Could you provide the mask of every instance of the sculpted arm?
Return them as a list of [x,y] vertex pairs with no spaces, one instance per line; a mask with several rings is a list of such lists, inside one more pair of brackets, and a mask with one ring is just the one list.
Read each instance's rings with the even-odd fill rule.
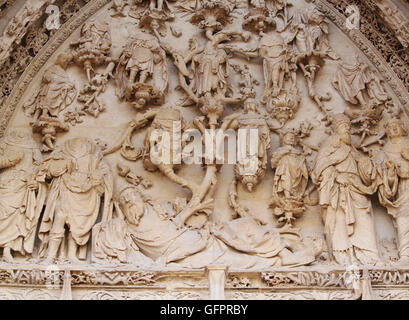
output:
[[387,183],[391,190],[395,189],[394,186],[397,185],[399,176],[398,169],[392,161],[388,160],[386,160],[384,165],[385,165],[383,172],[385,183]]
[[409,161],[409,148],[404,148],[401,152],[401,154],[402,158],[406,160],[407,161]]
[[403,148],[401,152],[401,160],[399,164],[398,162],[397,169],[397,173],[401,178],[408,179],[409,177],[409,148]]
[[274,152],[271,158],[271,166],[274,170],[275,167],[276,169],[279,164],[279,163],[283,156],[284,156],[290,152],[290,150],[281,148]]
[[40,182],[45,182],[45,179],[49,179],[56,178],[61,176],[67,172],[71,172],[73,168],[73,164],[71,159],[64,158],[61,154],[55,153],[53,156],[53,154],[40,165],[39,170],[37,176],[37,180]]
[[0,169],[8,168],[13,166],[19,163],[22,159],[24,155],[22,152],[14,152],[9,155],[4,155],[0,156]]
[[378,164],[378,172],[379,182],[378,197],[381,204],[386,207],[394,207],[393,202],[398,190],[399,182],[398,170],[394,163],[385,157]]
[[375,166],[374,166],[372,161],[368,157],[364,156],[359,156],[357,161],[358,165],[358,171],[362,180],[365,185],[370,185],[375,179]]
[[99,166],[99,170],[103,177],[103,181],[101,183],[103,184],[104,188],[103,192],[104,194],[104,206],[102,216],[102,221],[104,222],[109,220],[112,218],[113,204],[112,200],[113,198],[113,176],[109,166],[106,162],[102,161],[101,161]]

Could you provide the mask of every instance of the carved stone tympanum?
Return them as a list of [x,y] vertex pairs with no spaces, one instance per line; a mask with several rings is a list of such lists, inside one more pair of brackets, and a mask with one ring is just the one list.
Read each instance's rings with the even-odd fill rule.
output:
[[0,129],[0,298],[120,299],[398,299],[409,298],[409,152],[407,132],[408,121],[408,35],[402,4],[396,0],[357,1],[352,8],[362,10],[359,28],[351,22],[349,1],[261,0],[240,1],[214,0],[116,0],[18,1],[20,9],[0,0],[0,28],[5,29],[0,39],[1,88]]

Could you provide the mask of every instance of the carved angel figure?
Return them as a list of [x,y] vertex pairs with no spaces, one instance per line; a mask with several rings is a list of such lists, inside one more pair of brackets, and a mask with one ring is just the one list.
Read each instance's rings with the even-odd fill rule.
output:
[[162,100],[168,85],[168,69],[166,59],[166,53],[161,47],[157,39],[150,35],[141,33],[126,46],[120,57],[116,72],[117,96],[121,99],[125,99],[136,104],[137,108],[145,106],[146,103],[152,100]]
[[84,260],[86,256],[87,245],[92,227],[96,222],[100,209],[101,199],[104,195],[104,202],[102,220],[106,220],[112,210],[111,201],[113,189],[113,179],[109,166],[104,162],[102,154],[93,142],[85,138],[78,137],[68,140],[45,160],[40,169],[38,176],[41,181],[51,180],[50,189],[42,222],[40,226],[39,237],[42,242],[39,255],[43,257],[47,253],[47,260],[52,260],[57,257],[57,253],[64,238],[66,224],[69,228],[68,243],[68,258],[72,261],[77,261],[77,250],[79,259]]
[[334,134],[326,140],[316,157],[311,175],[312,181],[318,186],[319,198],[324,224],[324,231],[331,255],[337,263],[349,265],[354,262],[359,262],[363,264],[375,264],[379,259],[371,200],[369,196],[375,192],[376,184],[374,172],[375,168],[369,158],[358,153],[351,145],[350,128],[350,119],[342,113],[334,117]]
[[296,148],[298,137],[295,131],[287,130],[281,133],[281,142],[282,146],[275,151],[271,158],[271,166],[275,171],[273,186],[272,205],[274,208],[274,214],[278,217],[280,217],[279,221],[291,226],[294,220],[302,214],[305,209],[304,204],[304,195],[305,197],[309,176],[305,156],[302,151]]
[[399,251],[400,263],[409,263],[409,142],[404,125],[401,120],[394,118],[386,123],[386,131],[388,140],[384,146],[382,152],[377,156],[379,164],[378,170],[380,174],[381,180],[378,192],[380,203],[387,208],[388,213],[393,217],[395,227],[397,231]]
[[8,262],[13,262],[11,250],[20,252],[22,255],[31,254],[33,251],[35,236],[37,226],[46,196],[46,189],[45,185],[36,181],[36,173],[41,162],[42,158],[40,150],[36,143],[31,137],[20,132],[12,132],[5,136],[0,143],[0,245],[3,249],[3,259]]

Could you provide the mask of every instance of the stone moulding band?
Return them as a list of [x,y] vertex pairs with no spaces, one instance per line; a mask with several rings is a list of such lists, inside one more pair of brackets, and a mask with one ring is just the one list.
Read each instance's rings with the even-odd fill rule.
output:
[[[7,287],[11,285],[17,287],[57,287],[62,286],[65,271],[69,271],[71,275],[71,287],[76,288],[143,288],[162,289],[166,288],[166,282],[170,280],[182,279],[195,284],[195,289],[208,287],[205,269],[191,270],[152,270],[124,269],[89,267],[84,268],[60,265],[38,266],[32,268],[23,266],[9,267],[0,268],[0,287]],[[360,268],[353,269],[335,267],[326,271],[305,267],[291,270],[287,268],[278,268],[273,270],[255,271],[227,271],[225,289],[282,289],[323,288],[352,289],[352,278],[354,274],[362,278],[364,270]],[[409,287],[409,268],[401,269],[374,268],[367,270],[373,288],[393,288],[400,289]]]
[[[61,27],[40,51],[30,64],[18,81],[11,94],[6,101],[4,105],[0,107],[0,137],[4,135],[10,120],[25,90],[35,76],[51,56],[81,24],[110,2],[109,0],[93,0],[86,5],[75,15]],[[383,75],[407,112],[406,107],[409,103],[409,94],[402,83],[377,50],[361,32],[357,30],[347,30],[345,23],[346,18],[330,5],[321,0],[312,0],[324,14],[358,46]]]

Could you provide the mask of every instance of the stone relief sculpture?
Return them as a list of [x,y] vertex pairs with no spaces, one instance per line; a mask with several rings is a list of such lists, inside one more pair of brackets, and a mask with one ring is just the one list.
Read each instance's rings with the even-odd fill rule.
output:
[[[83,24],[81,30],[80,39],[71,43],[73,57],[75,63],[79,66],[83,67],[86,73],[88,82],[81,90],[78,100],[84,104],[83,111],[95,117],[106,108],[103,102],[99,99],[99,95],[104,92],[109,78],[113,77],[112,72],[115,66],[115,60],[110,57],[112,44],[110,28],[107,22],[91,20]],[[96,68],[101,66],[105,66],[105,70],[101,73]]]
[[165,51],[161,48],[157,39],[149,34],[140,33],[126,46],[119,59],[116,71],[116,76],[117,94],[119,98],[133,103],[134,107],[137,109],[143,108],[147,103],[152,102],[159,105],[163,103],[164,98],[168,85],[168,70]]
[[[385,107],[387,108],[390,98],[385,91],[374,71],[370,70],[368,65],[358,56],[350,57],[351,63],[346,63],[342,62],[338,64],[338,68],[332,83],[333,85],[344,99],[353,105],[349,108],[345,110],[345,114],[351,119],[353,124],[360,125],[356,132],[361,135],[360,146],[367,146],[364,142],[366,137],[379,135],[378,131],[373,129],[381,118],[382,112]],[[385,134],[383,132],[380,137]]]
[[[133,5],[131,5],[129,16],[139,20],[139,27],[149,29],[155,28],[163,37],[167,34],[167,28],[166,21],[173,20],[174,16],[174,11],[169,4],[169,3],[174,1],[158,0],[159,1],[153,0],[147,1],[139,0],[135,0]],[[172,32],[172,27],[170,26]]]
[[[162,204],[147,198],[135,186],[125,186],[119,196],[117,209],[127,222],[128,230],[105,232],[101,241],[95,245],[100,246],[107,243],[107,239],[116,237],[120,239],[127,235],[132,239],[132,244],[122,247],[139,254],[139,251],[160,265],[167,265],[171,266],[175,263],[187,267],[199,268],[208,263],[221,263],[245,269],[249,268],[276,265],[283,265],[306,264],[311,263],[322,250],[322,245],[318,242],[311,242],[311,248],[306,248],[294,234],[280,235],[276,230],[260,226],[250,217],[237,219],[214,227],[209,234],[209,229],[190,230],[185,226],[181,227],[172,220],[178,213],[174,211],[175,207],[168,204],[167,208]],[[107,256],[113,257],[120,256],[120,249],[112,249],[112,243],[96,252],[102,251]],[[240,231],[244,226],[248,231],[248,235],[240,236]],[[146,258],[142,258],[143,263],[151,263]],[[239,259],[244,254],[247,259]],[[113,245],[118,246],[117,240]],[[236,250],[243,252],[241,255]]]
[[[243,101],[244,97],[240,95],[236,95],[228,90],[229,86],[227,80],[230,74],[230,66],[229,57],[222,43],[238,37],[244,41],[248,41],[250,37],[250,33],[239,31],[219,31],[224,25],[228,23],[231,10],[227,5],[220,1],[215,2],[203,1],[200,10],[195,11],[190,21],[194,24],[196,24],[205,31],[206,43],[204,47],[200,47],[196,39],[190,39],[189,53],[185,57],[171,46],[168,44],[164,44],[165,49],[173,58],[179,73],[179,79],[180,85],[187,95],[190,100],[197,104],[203,114],[208,118],[210,127],[215,129],[226,104],[235,104]],[[187,66],[190,62],[190,72]]]
[[283,125],[289,120],[293,118],[299,104],[298,90],[296,86],[296,74],[297,66],[294,52],[287,46],[283,37],[278,33],[271,33],[269,34],[262,34],[259,44],[258,51],[236,48],[229,46],[230,49],[243,54],[248,57],[256,58],[260,57],[263,59],[264,89],[262,101],[268,104],[268,107],[275,118]]
[[[83,103],[83,107],[73,113],[79,116],[87,114],[97,118],[100,113],[106,110],[105,103],[98,97],[101,93],[105,92],[107,83],[109,77],[112,77],[112,74],[96,74],[91,80],[91,82],[86,84],[80,91],[77,100],[82,103]],[[113,68],[112,64],[109,68]]]
[[[271,93],[271,97],[277,97],[284,88],[284,79],[286,75],[290,73],[290,69],[295,72],[294,66],[289,64],[294,57],[288,56],[292,54],[289,52],[284,40],[279,34],[269,34],[267,35],[263,35],[260,42],[259,53],[261,58],[263,58],[263,67],[265,82],[264,97],[268,97]],[[290,92],[296,88],[294,74],[292,73],[290,78],[291,84]]]
[[81,29],[81,35],[79,40],[72,43],[71,44],[74,50],[73,54],[75,62],[79,65],[84,67],[87,76],[88,82],[91,82],[92,77],[95,72],[94,68],[108,62],[112,62],[109,58],[112,44],[109,26],[106,22],[90,20],[90,21],[84,24]]
[[407,185],[409,169],[409,154],[407,132],[405,127],[401,120],[392,117],[386,124],[386,130],[388,139],[382,150],[377,158],[379,164],[378,168],[381,180],[378,193],[380,203],[387,208],[388,213],[393,217],[398,239],[400,263],[405,263],[409,260],[408,233],[409,229],[408,224],[407,208],[408,204],[408,196]]
[[358,54],[357,56],[351,57],[351,63],[339,63],[337,73],[336,73],[333,81],[333,85],[339,92],[345,100],[355,105],[359,105],[363,108],[370,108],[374,105],[378,105],[384,103],[388,98],[378,79],[365,62],[364,63]]
[[113,0],[112,5],[113,13],[112,11],[111,16],[117,16],[124,17],[125,15],[124,10],[127,5],[128,5],[128,1],[126,0]]
[[275,171],[273,185],[273,192],[271,204],[274,211],[274,215],[278,218],[278,222],[282,223],[287,226],[291,227],[295,219],[301,216],[305,209],[304,204],[304,198],[306,195],[309,176],[305,155],[299,150],[296,147],[299,138],[295,130],[286,130],[281,133],[280,139],[282,146],[275,151],[271,158],[271,166]]
[[[47,264],[79,264],[65,275],[73,284],[116,285],[156,285],[157,272],[184,272],[188,274],[216,265],[253,276],[263,269],[264,288],[283,284],[291,291],[293,286],[331,286],[352,289],[356,299],[375,298],[371,284],[407,283],[406,272],[386,270],[409,265],[406,181],[409,157],[406,147],[407,134],[396,110],[407,111],[394,100],[399,99],[359,54],[349,61],[332,34],[335,30],[322,11],[323,4],[291,3],[279,0],[255,1],[168,1],[116,0],[79,26],[80,36],[71,44],[71,51],[56,55],[56,61],[42,76],[39,92],[23,108],[32,119],[33,136],[12,132],[0,141],[0,245],[3,249],[3,260],[18,267],[25,262]],[[209,132],[218,131],[224,138],[244,131],[249,139],[251,129],[256,130],[257,148],[246,141],[245,157],[228,166],[220,153],[210,154],[206,149],[210,140],[217,141]],[[202,151],[193,164],[185,162],[193,149],[184,150],[193,135],[196,147]],[[14,36],[25,20],[16,19],[5,33]],[[7,129],[25,126],[26,121],[17,114]],[[259,284],[245,278],[237,285],[259,290]],[[336,90],[339,94],[336,106],[327,104]],[[358,277],[349,284],[343,272],[351,272]],[[379,226],[390,238],[375,229],[375,219],[385,225]],[[396,228],[396,237],[387,230],[389,221]],[[90,265],[98,271],[77,275]],[[66,133],[57,144],[57,133]],[[52,152],[42,161],[41,152]],[[306,79],[296,79],[300,71]],[[82,86],[77,93],[76,84],[83,82]],[[80,68],[69,68],[72,61]],[[334,115],[331,108],[343,113]],[[125,102],[135,108],[124,108]],[[390,281],[388,272],[396,276]],[[112,270],[121,270],[113,277]]]
[[[180,112],[177,108],[164,106],[157,111],[151,111],[144,114],[138,114],[135,120],[131,122],[123,137],[120,141],[118,145],[113,146],[104,152],[106,154],[112,153],[121,148],[121,154],[126,160],[135,161],[143,157],[143,164],[145,169],[149,171],[154,171],[158,170],[173,182],[180,186],[188,189],[192,194],[190,201],[176,219],[182,226],[187,219],[197,212],[209,213],[212,208],[212,192],[215,183],[216,165],[208,165],[205,176],[201,184],[197,184],[175,173],[180,166],[181,159],[177,160],[174,156],[179,150],[175,150],[173,146],[178,145],[181,140],[181,133],[185,132],[189,127],[195,126],[200,129],[203,128],[202,119],[196,119],[192,125],[187,124],[183,119]],[[145,136],[143,149],[135,147],[131,142],[131,138],[135,130],[146,126],[153,119],[152,123]],[[233,120],[233,116],[225,121],[224,126],[225,130]],[[166,135],[169,139],[165,139]],[[154,154],[152,150],[156,150]]]
[[253,99],[247,99],[244,104],[244,113],[240,116],[232,123],[231,128],[236,129],[246,130],[247,139],[251,135],[250,130],[253,129],[257,129],[258,137],[258,147],[257,154],[253,155],[249,154],[250,149],[245,145],[239,147],[246,147],[246,156],[242,159],[238,159],[237,163],[234,167],[235,176],[230,187],[229,198],[229,204],[237,214],[239,217],[245,217],[249,215],[249,209],[240,205],[237,201],[238,196],[237,189],[237,182],[239,181],[243,183],[248,191],[252,192],[265,176],[267,169],[267,152],[270,147],[270,128],[265,118],[260,113],[257,107],[257,102]]
[[330,48],[327,36],[328,34],[328,22],[325,16],[313,5],[310,5],[304,10],[295,9],[285,35],[287,42],[292,45],[296,54],[296,58],[297,64],[301,69],[307,82],[309,96],[316,102],[320,109],[325,114],[327,109],[323,106],[323,101],[327,101],[331,99],[331,95],[328,93],[324,96],[317,93],[314,84],[315,79],[319,69],[323,66],[325,58],[337,59],[338,57]]
[[[233,267],[242,269],[259,268],[264,268],[274,266],[288,266],[307,265],[314,261],[322,252],[324,247],[321,239],[303,239],[298,235],[292,232],[281,232],[275,228],[269,225],[261,226],[253,217],[242,217],[215,226],[212,232],[215,238],[213,240],[214,244],[222,242],[226,247],[215,262]],[[242,230],[248,230],[243,234]],[[241,255],[245,259],[239,258]]]
[[334,134],[326,140],[324,144],[317,154],[311,176],[313,182],[318,186],[319,196],[319,204],[321,208],[324,225],[324,231],[332,258],[338,263],[343,264],[361,263],[366,264],[376,264],[379,260],[378,250],[373,216],[372,205],[369,196],[376,191],[376,170],[370,159],[358,153],[351,144],[350,127],[350,119],[345,114],[337,114],[334,118],[333,124],[334,128]]
[[46,207],[39,231],[39,237],[41,241],[40,256],[45,257],[51,262],[58,257],[58,252],[65,237],[65,225],[69,226],[68,239],[68,259],[73,262],[86,259],[87,245],[90,236],[90,232],[99,215],[102,195],[104,196],[102,219],[104,221],[109,218],[112,207],[113,184],[112,175],[109,167],[102,158],[102,154],[94,143],[85,138],[74,138],[67,141],[57,149],[45,160],[38,173],[38,181],[50,181],[50,191],[46,203]]
[[45,185],[36,179],[37,170],[42,160],[40,149],[35,141],[27,134],[18,131],[14,131],[2,138],[0,145],[0,216],[0,245],[3,249],[3,259],[7,262],[13,262],[12,251],[18,252],[23,255],[32,254],[33,252],[37,226],[46,196],[46,189]]
[[[268,104],[274,115],[283,125],[289,120],[293,118],[298,107],[300,100],[296,83],[296,72],[299,66],[306,78],[309,95],[317,104],[325,116],[330,108],[324,107],[323,102],[331,99],[329,92],[324,96],[317,93],[314,84],[316,75],[326,59],[339,59],[338,55],[329,47],[328,36],[328,22],[324,15],[312,4],[302,10],[297,9],[288,10],[286,2],[279,2],[278,10],[284,10],[280,19],[285,22],[282,28],[273,33],[260,32],[260,40],[257,53],[255,49],[237,47],[237,45],[228,45],[227,47],[248,57],[263,57],[263,67],[265,87],[263,101]],[[264,22],[261,26],[265,29]]]
[[134,243],[142,253],[160,265],[164,265],[174,261],[180,260],[204,249],[206,245],[205,234],[200,230],[190,230],[185,226],[180,227],[179,223],[174,223],[172,213],[175,214],[172,207],[168,205],[168,209],[158,202],[149,200],[141,194],[138,190],[131,186],[122,190],[119,195],[119,205],[116,210],[120,210],[128,223],[130,235]]
[[26,113],[34,118],[34,121],[31,123],[35,132],[39,132],[42,136],[42,151],[46,152],[54,150],[57,132],[62,131],[68,131],[68,127],[61,118],[61,112],[74,102],[77,92],[74,83],[70,79],[66,70],[72,58],[70,55],[63,53],[57,57],[56,63],[45,71],[41,85],[40,90],[37,95],[30,100],[25,106]]

